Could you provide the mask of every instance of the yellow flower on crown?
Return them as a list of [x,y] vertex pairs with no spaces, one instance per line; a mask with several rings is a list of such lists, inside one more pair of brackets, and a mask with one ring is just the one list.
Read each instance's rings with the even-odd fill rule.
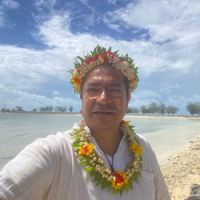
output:
[[137,75],[138,74],[137,70],[138,68],[134,66],[133,59],[132,59],[127,55],[129,54],[119,56],[117,51],[113,52],[111,51],[111,47],[107,50],[103,47],[97,45],[91,53],[92,54],[89,54],[83,58],[79,56],[76,57],[74,65],[75,65],[75,69],[68,71],[72,74],[71,83],[73,85],[74,91],[80,94],[81,90],[81,84],[83,79],[86,75],[88,71],[92,69],[92,68],[101,64],[110,64],[114,67],[121,71],[127,79],[128,80],[129,88],[129,92],[133,92],[137,87],[137,82],[138,84],[139,79]]
[[133,152],[134,152],[139,156],[141,156],[143,152],[143,150],[142,146],[139,145],[135,143],[132,143],[129,145],[129,149]]
[[74,76],[73,76],[71,81],[72,81],[73,84],[77,85],[81,85],[82,79],[78,77]]

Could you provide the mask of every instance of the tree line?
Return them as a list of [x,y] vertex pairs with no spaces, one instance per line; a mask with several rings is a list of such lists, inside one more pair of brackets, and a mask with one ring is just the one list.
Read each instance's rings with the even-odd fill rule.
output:
[[[67,110],[72,113],[74,109],[73,106],[69,106],[68,108],[65,106],[56,106],[54,109],[54,107],[50,105],[50,106],[41,107],[38,109],[35,108],[31,111],[29,112],[37,113],[35,112],[48,113],[54,112],[59,113],[66,113],[67,111]],[[16,113],[28,112],[26,111],[21,107],[20,106],[16,106],[16,108],[11,110],[12,109],[8,109],[2,108],[2,110],[0,111],[5,112],[18,112]]]
[[[171,105],[166,105],[162,103],[156,103],[155,101],[151,101],[148,105],[141,105],[139,109],[135,107],[128,107],[126,114],[127,113],[140,114],[138,113],[146,114],[158,114],[163,115],[167,113],[168,115],[172,114],[173,115],[179,112],[179,108]],[[186,106],[186,110],[192,115],[197,114],[199,117],[200,113],[200,102],[196,103],[188,103]]]
[[195,102],[197,103],[188,103],[186,106],[186,110],[193,116],[195,114],[197,114],[199,117],[200,113],[200,102]]
[[[128,107],[126,113],[138,114],[142,113],[143,114],[159,114],[163,115],[167,113],[168,115],[172,114],[173,115],[179,112],[179,108],[175,107],[176,106],[168,105],[168,106],[162,103],[158,103],[154,101],[152,101],[147,105],[141,105],[139,109],[135,107]],[[72,107],[74,106],[69,106],[68,108],[65,106],[56,106],[54,109],[54,107],[50,105],[50,106],[41,107],[38,109],[34,108],[31,112],[36,113],[36,112],[47,113],[55,112],[56,113],[65,113],[68,111],[72,113],[74,108]],[[185,108],[192,116],[195,114],[199,116],[200,114],[200,102],[195,102],[197,103],[188,103]],[[28,112],[24,110],[23,109],[23,108],[19,106],[16,106],[16,108],[11,110],[9,109],[2,108],[1,111],[2,112],[19,112],[17,113]]]
[[144,105],[140,106],[140,109],[134,107],[134,108],[129,107],[127,111],[127,113],[131,113],[138,114],[140,113],[145,114],[159,114],[163,115],[167,113],[168,115],[171,114],[173,115],[179,111],[179,108],[176,107],[171,105],[166,106],[165,104],[161,103],[159,103],[159,104],[154,101],[151,101],[148,105]]

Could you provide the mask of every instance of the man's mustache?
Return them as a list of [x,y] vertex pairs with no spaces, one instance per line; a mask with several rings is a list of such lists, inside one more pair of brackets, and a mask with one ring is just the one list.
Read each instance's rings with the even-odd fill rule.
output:
[[92,111],[108,111],[113,112],[117,110],[113,105],[109,104],[101,105],[102,104],[97,104],[92,107]]

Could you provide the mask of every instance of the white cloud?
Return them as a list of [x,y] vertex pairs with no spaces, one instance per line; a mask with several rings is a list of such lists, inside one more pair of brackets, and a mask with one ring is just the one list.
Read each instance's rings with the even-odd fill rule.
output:
[[[9,93],[10,97],[11,96],[13,97],[9,99],[5,99],[4,101],[9,109],[15,108],[16,106],[20,106],[24,108],[22,109],[29,111],[33,109],[33,108],[37,108],[52,105],[53,107],[60,106],[67,106],[67,107],[71,105],[75,108],[74,110],[75,112],[79,112],[81,108],[81,102],[78,100],[74,100],[70,98],[59,97],[49,98],[44,95],[39,95],[22,91],[15,89],[9,89],[1,85],[0,84],[0,88],[1,94],[5,93]],[[30,106],[31,104],[31,108]]]
[[11,0],[2,0],[4,1],[0,2],[0,28],[12,28],[14,25],[12,21],[7,18],[7,11],[11,9],[18,9],[19,5],[20,4],[16,2]]
[[135,107],[139,109],[141,109],[139,108],[143,105],[148,106],[148,104],[152,101],[153,101],[159,104],[159,103],[156,99],[152,98],[145,98],[147,99],[143,98],[145,99],[132,99],[129,103],[129,107],[133,107],[131,108]]
[[35,0],[35,5],[37,9],[41,11],[41,7],[43,7],[49,10],[52,10],[54,5],[56,4],[56,0]]
[[152,1],[142,0],[137,3],[132,3],[113,12],[108,12],[104,17],[106,22],[110,28],[114,27],[113,30],[124,30],[124,28],[135,29],[140,29],[145,31],[144,36],[149,33],[150,39],[148,42],[144,41],[146,47],[146,51],[141,45],[141,40],[137,49],[141,52],[139,60],[142,67],[148,65],[150,71],[163,70],[171,69],[175,71],[181,71],[181,73],[188,73],[194,70],[200,72],[197,69],[197,63],[200,63],[200,57],[197,58],[197,49],[200,49],[200,28],[199,24],[200,18],[200,2],[195,0],[191,1],[188,0],[184,1],[175,1],[171,0],[167,1]]
[[188,97],[187,102],[192,102],[193,103],[200,102],[200,95],[196,94],[193,94],[189,99]]
[[10,9],[15,9],[19,7],[19,3],[11,0],[3,0],[2,2],[2,6],[3,4],[5,10],[5,8]]
[[103,16],[103,20],[106,25],[107,23],[107,26],[111,29],[115,30],[119,32],[122,32],[121,28],[120,30],[120,25],[118,24],[110,23],[109,19],[107,17]]
[[[21,48],[13,46],[4,46],[0,45],[0,50],[1,54],[0,61],[1,65],[0,68],[0,72],[1,83],[7,86],[12,85],[19,88],[27,88],[34,87],[34,84],[38,84],[51,82],[53,77],[57,79],[69,81],[69,73],[66,72],[72,67],[72,58],[68,57],[69,55],[61,50],[56,49],[41,51],[30,49]],[[71,65],[66,64],[71,62]]]
[[129,107],[135,107],[139,109],[142,105],[148,106],[147,105],[152,101],[154,101],[158,103],[160,102],[156,99],[160,99],[162,96],[158,93],[153,91],[147,90],[137,90],[131,94],[131,99],[129,103]]
[[58,91],[54,90],[53,93],[54,96],[61,95]]
[[[183,1],[176,1],[172,0],[166,1],[163,0],[159,1],[154,0],[152,1],[142,0],[137,3],[131,3],[126,6],[117,10],[113,12],[107,12],[108,19],[110,19],[110,23],[114,23],[116,22],[127,25],[130,27],[136,27],[144,29],[149,29],[150,35],[151,33],[152,40],[156,41],[160,41],[162,42],[168,39],[173,39],[180,38],[187,33],[188,35],[193,34],[197,27],[199,23],[199,19],[200,15],[199,11],[200,7],[200,2],[194,0],[192,1],[187,0]],[[196,35],[195,38],[199,38]]]
[[160,87],[160,92],[165,94],[169,94],[173,92],[174,91],[181,90],[181,88],[179,84],[172,84],[169,82],[161,83],[163,82],[159,83]]
[[177,107],[180,108],[181,113],[184,114],[188,114],[186,115],[190,114],[186,111],[186,105],[189,103],[195,103],[200,102],[200,95],[194,94],[190,97],[188,98],[184,97],[186,96],[181,96],[173,95],[169,96],[166,102],[166,105],[172,105]]
[[[35,38],[39,39],[48,46],[59,49],[62,48],[66,53],[72,57],[83,54],[82,53],[83,48],[86,54],[88,52],[98,43],[109,47],[112,42],[113,49],[120,49],[120,53],[126,54],[128,52],[136,61],[136,65],[140,67],[140,73],[143,76],[149,76],[153,73],[161,71],[162,72],[167,71],[165,72],[173,73],[177,76],[181,76],[181,74],[187,74],[194,71],[198,72],[200,71],[196,67],[200,60],[196,53],[199,45],[200,49],[200,44],[190,45],[184,46],[178,41],[182,38],[175,36],[176,40],[170,40],[166,43],[160,44],[154,42],[154,38],[148,41],[142,40],[136,40],[128,41],[122,40],[118,41],[110,37],[103,36],[101,37],[96,37],[95,35],[80,33],[75,35],[71,33],[71,20],[69,12],[52,15],[50,19],[40,24],[38,27],[39,32],[35,34]],[[166,13],[165,19],[161,20],[163,12],[158,12],[161,16],[157,17],[151,16],[149,28],[142,22],[136,20],[140,25],[141,27],[151,29],[151,24],[156,23],[159,27],[153,35],[157,34],[159,30],[164,30],[163,23],[167,22],[168,19],[171,24],[170,17],[172,14],[169,8],[165,13]],[[144,10],[140,10],[140,5],[144,9],[147,4],[147,1],[141,1],[141,3],[136,5],[134,4],[129,4],[127,12],[132,8],[133,8],[141,12]],[[124,29],[120,29],[120,23],[110,23],[109,27],[121,32]],[[118,12],[123,12],[126,14],[125,10],[120,9],[119,11],[112,13],[112,17],[121,16],[116,13]],[[164,35],[176,35],[176,28],[175,31],[170,30],[170,34],[166,31]],[[158,3],[157,7],[166,5],[163,3]],[[134,16],[131,15],[129,20],[134,21]],[[155,3],[154,1],[150,8],[154,10],[153,6]],[[124,20],[125,24],[127,23],[122,16],[120,20]],[[86,47],[83,41],[87,41],[87,45]],[[104,19],[108,21],[110,20],[104,16]],[[132,12],[135,16],[137,13]],[[182,18],[180,16],[176,18]],[[133,21],[133,25],[135,25]]]
[[[195,103],[200,102],[200,95],[196,94],[193,94],[191,97],[187,98],[184,96],[173,95],[167,96],[167,98],[161,103],[164,103],[166,106],[171,105],[180,108],[180,112],[183,114],[188,114],[185,108],[188,103]],[[151,101],[154,101],[159,104],[161,101],[158,101],[159,98],[161,100],[161,96],[160,95],[150,91],[141,91],[143,92],[139,92],[139,94],[134,94],[133,92],[131,100],[129,104],[129,107],[135,107],[140,108],[142,104],[143,105],[147,106]]]
[[[53,78],[69,81],[70,77],[67,71],[73,68],[73,64],[74,58],[78,55],[83,55],[83,49],[85,54],[93,49],[96,44],[100,44],[108,48],[112,43],[113,50],[120,49],[120,54],[125,54],[128,52],[136,61],[135,65],[139,67],[139,71],[140,77],[150,76],[152,74],[156,72],[173,72],[173,69],[180,76],[184,73],[189,73],[188,69],[193,65],[189,62],[197,62],[198,58],[194,61],[188,60],[183,60],[186,56],[180,59],[178,54],[183,50],[176,47],[172,49],[170,54],[170,48],[169,44],[164,44],[161,46],[150,41],[138,41],[134,40],[130,42],[123,40],[118,41],[110,37],[106,36],[98,37],[94,35],[86,34],[72,34],[70,28],[70,13],[67,12],[61,15],[53,15],[49,20],[42,22],[38,25],[38,33],[34,33],[36,38],[37,38],[50,48],[45,50],[38,51],[33,49],[21,48],[13,46],[0,46],[1,57],[0,58],[1,65],[0,69],[1,73],[0,72],[1,83],[8,88],[12,85],[20,90],[22,89],[26,89],[35,87],[35,84],[50,83]],[[143,90],[133,95],[133,99],[143,99],[145,98],[150,99],[153,97],[158,97],[160,96],[157,92]],[[164,90],[169,92],[169,87]]]
[[[99,36],[83,33],[79,33],[73,34],[71,30],[72,13],[68,11],[56,11],[52,8],[56,5],[56,1],[47,1],[41,0],[36,2],[36,7],[42,10],[41,6],[45,7],[49,10],[49,14],[45,17],[44,13],[36,17],[38,31],[31,34],[35,39],[46,45],[46,49],[38,51],[30,48],[22,48],[15,46],[6,46],[0,45],[0,74],[1,84],[0,91],[8,92],[16,89],[17,93],[11,92],[13,96],[17,94],[27,98],[35,106],[34,102],[52,102],[45,96],[35,95],[30,92],[26,92],[31,88],[34,88],[39,85],[50,84],[56,80],[69,81],[70,77],[67,71],[73,68],[73,61],[76,56],[82,56],[93,49],[98,44],[107,47],[112,46],[113,50],[119,50],[120,54],[127,54],[135,59],[135,66],[139,66],[139,75],[142,81],[147,77],[152,77],[153,74],[160,74],[160,76],[166,78],[176,76],[177,78],[186,76],[191,78],[193,74],[200,74],[200,67],[199,69],[200,58],[198,54],[200,47],[200,28],[198,25],[200,19],[198,11],[199,4],[194,1],[179,1],[176,3],[173,1],[141,1],[137,4],[131,4],[112,13],[111,12],[104,16],[104,21],[112,29],[119,31],[126,31],[126,28],[133,28],[133,35],[139,35],[141,28],[145,32],[140,36],[138,40],[134,39],[130,41],[122,40],[116,40],[115,37],[103,36]],[[178,84],[174,86],[167,84],[161,86],[161,91],[154,91],[142,90],[139,92],[133,93],[132,102],[140,104],[146,104],[152,100],[161,99],[160,92],[170,94],[174,89],[179,90],[180,88]],[[189,100],[174,98],[169,99],[169,102],[181,102],[183,103]],[[146,42],[145,38],[149,34],[152,38]],[[56,92],[61,90],[55,88],[54,95],[60,95]],[[5,14],[0,8],[0,16]],[[86,22],[92,24],[93,20]],[[115,3],[115,1],[109,1],[109,3]],[[194,12],[190,9],[194,6]],[[23,101],[19,97],[18,102]],[[54,104],[58,99],[54,98]],[[93,11],[91,16],[95,17]],[[5,22],[0,21],[0,25]]]
[[169,104],[178,105],[176,106],[183,105],[185,106],[187,103],[193,103],[200,102],[200,95],[195,94],[194,93],[191,97],[187,98],[183,96],[178,96],[172,95],[174,96],[169,96],[167,103]]
[[108,0],[108,4],[114,4],[112,5],[116,4],[117,0]]
[[88,3],[88,0],[80,0],[81,3],[87,5],[88,5],[89,1]]
[[149,98],[147,99],[154,97],[160,97],[161,95],[153,91],[141,90],[140,91],[136,91],[138,92],[132,94],[132,99],[146,99]]
[[4,26],[4,13],[0,8],[0,28]]

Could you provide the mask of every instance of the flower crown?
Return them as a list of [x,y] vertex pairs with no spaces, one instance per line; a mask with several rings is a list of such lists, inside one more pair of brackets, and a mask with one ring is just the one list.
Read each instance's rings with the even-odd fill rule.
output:
[[113,52],[111,51],[111,47],[107,50],[103,47],[97,45],[91,53],[91,55],[84,56],[84,58],[83,58],[79,56],[76,57],[74,65],[75,65],[75,69],[70,71],[68,71],[72,74],[71,83],[74,88],[74,92],[81,93],[81,84],[83,79],[90,70],[96,66],[101,64],[105,64],[109,63],[116,68],[122,72],[124,76],[128,79],[129,88],[129,92],[133,92],[137,87],[137,86],[139,79],[137,75],[137,67],[135,68],[134,66],[133,59],[129,58],[127,53],[125,56],[121,55],[121,56],[118,55],[118,51]]

